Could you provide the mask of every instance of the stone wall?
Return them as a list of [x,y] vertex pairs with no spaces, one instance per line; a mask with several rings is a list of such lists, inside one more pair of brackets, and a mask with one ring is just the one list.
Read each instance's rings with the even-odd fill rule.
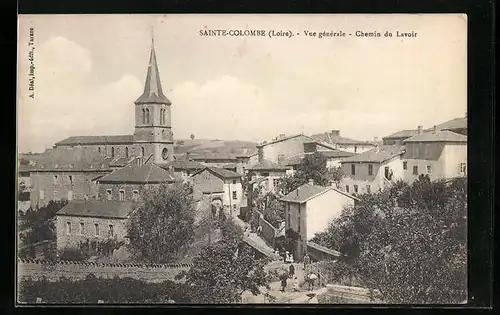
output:
[[56,281],[63,277],[73,280],[83,280],[88,274],[92,274],[99,278],[113,278],[116,276],[123,278],[128,277],[148,282],[162,282],[167,280],[178,281],[173,278],[182,271],[187,271],[191,268],[192,264],[111,264],[84,262],[80,262],[62,261],[52,262],[40,260],[18,260],[17,270],[18,274],[18,279],[29,278],[35,280],[45,278],[49,281]]

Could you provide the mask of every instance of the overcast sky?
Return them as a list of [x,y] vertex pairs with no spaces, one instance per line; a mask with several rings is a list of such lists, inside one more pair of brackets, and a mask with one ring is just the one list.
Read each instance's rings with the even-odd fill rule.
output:
[[[415,128],[420,124],[428,127],[465,114],[467,89],[466,74],[466,18],[461,15],[279,15],[117,15],[55,16],[20,16],[18,103],[18,135],[19,151],[41,151],[68,136],[132,134],[134,126],[134,102],[143,90],[151,43],[151,30],[154,26],[156,52],[164,92],[172,102],[172,125],[175,138],[187,138],[192,133],[198,138],[236,139],[255,141],[269,140],[280,133],[292,134],[303,132],[307,134],[339,129],[344,136],[361,140],[380,138],[398,130]],[[198,30],[205,29],[245,29],[288,30],[301,34],[290,38],[248,37],[202,37]],[[303,35],[306,30],[315,31],[374,32],[393,31],[393,38],[316,38]],[[35,99],[28,97],[29,27],[34,27]],[[417,31],[417,38],[395,38],[396,32]]]

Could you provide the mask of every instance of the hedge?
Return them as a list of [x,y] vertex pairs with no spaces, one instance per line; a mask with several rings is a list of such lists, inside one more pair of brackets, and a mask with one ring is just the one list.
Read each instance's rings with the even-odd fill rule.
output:
[[63,277],[58,281],[54,282],[50,282],[45,279],[38,281],[30,279],[21,280],[19,287],[19,303],[36,303],[37,298],[41,298],[43,303],[56,304],[94,304],[101,300],[105,303],[115,304],[136,303],[168,303],[169,299],[179,303],[189,303],[189,293],[186,285],[167,281],[159,283],[150,283],[130,278],[117,278],[109,279],[97,278],[92,274],[88,274],[85,280],[72,281]]

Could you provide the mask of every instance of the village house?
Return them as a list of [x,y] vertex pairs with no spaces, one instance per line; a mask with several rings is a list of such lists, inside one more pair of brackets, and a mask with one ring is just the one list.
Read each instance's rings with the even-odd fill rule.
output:
[[100,178],[96,179],[99,189],[98,196],[95,198],[101,200],[138,201],[141,189],[146,186],[158,186],[162,184],[171,184],[175,182],[174,176],[167,171],[153,163],[144,164],[130,163],[128,165]]
[[31,166],[29,170],[30,174],[30,182],[31,186],[30,193],[31,204],[32,208],[41,207],[46,205],[51,200],[57,201],[62,199],[71,200],[79,200],[88,199],[96,196],[98,191],[97,183],[94,180],[99,177],[108,174],[114,170],[109,165],[113,163],[113,159],[109,158],[103,158],[94,152],[81,148],[58,148],[49,150],[41,155],[35,165]]
[[288,159],[287,167],[288,166],[292,167],[295,172],[297,169],[298,165],[300,165],[304,157],[308,154],[312,154],[316,152],[320,153],[327,159],[326,166],[329,169],[331,169],[342,166],[341,165],[340,161],[348,157],[355,155],[355,153],[339,150],[332,147],[332,146],[322,142],[316,141],[311,142],[304,142],[304,153],[299,154]]
[[193,200],[201,200],[204,194],[219,194],[221,197],[223,206],[228,212],[233,211],[239,211],[243,198],[243,193],[241,179],[241,175],[235,172],[219,168],[211,167],[206,167],[206,168],[192,175],[193,191]]
[[311,181],[292,191],[281,199],[285,204],[285,230],[289,232],[291,230],[295,232],[298,237],[294,239],[290,237],[290,233],[287,233],[287,240],[288,248],[292,248],[295,260],[302,260],[306,252],[307,242],[313,238],[315,234],[324,231],[327,227],[329,222],[340,215],[344,207],[354,205],[357,198],[347,193],[341,191],[331,186],[327,187],[317,186]]
[[303,146],[304,142],[309,142],[314,140],[302,134],[287,136],[282,134],[270,142],[265,142],[257,146],[258,150],[258,162],[261,163],[265,160],[270,162],[284,165],[289,157],[295,156],[295,155],[303,153]]
[[166,164],[158,165],[162,168],[172,173],[174,173],[174,177],[179,179],[183,182],[189,182],[192,175],[197,172],[206,168],[206,166],[201,163],[194,161],[179,159],[178,161],[177,159],[173,161]]
[[360,194],[376,192],[381,190],[391,185],[399,179],[404,179],[402,156],[406,148],[402,145],[383,145],[363,153],[346,158],[341,161],[341,170],[344,175],[340,186],[345,192],[353,194]]
[[367,141],[361,141],[348,138],[341,136],[339,130],[330,130],[332,131],[319,134],[314,134],[310,137],[318,141],[328,144],[334,148],[343,151],[354,153],[361,153],[373,149],[377,144]]
[[430,133],[435,131],[433,130],[442,131],[450,131],[464,135],[467,135],[467,116],[463,117],[455,118],[435,126],[431,128],[425,129],[420,124],[416,129],[402,130],[382,138],[384,145],[403,144],[405,140],[414,136],[418,135],[422,133]]
[[276,192],[278,185],[279,179],[284,176],[292,174],[293,170],[292,167],[287,166],[272,162],[273,161],[264,160],[249,168],[247,176],[249,177],[252,182],[263,177],[266,180],[260,180],[260,184],[264,189],[265,192]]
[[428,175],[431,180],[458,177],[467,175],[467,136],[447,130],[438,130],[436,127],[433,132],[422,133],[405,140],[406,151],[402,157],[403,163],[404,180],[410,183],[417,179],[420,174]]
[[134,203],[125,201],[76,200],[72,200],[67,205],[57,212],[56,217],[57,249],[60,250],[67,248],[78,248],[79,242],[92,241],[102,242],[111,239],[118,241],[124,241],[127,235],[126,222],[130,215],[134,209]]

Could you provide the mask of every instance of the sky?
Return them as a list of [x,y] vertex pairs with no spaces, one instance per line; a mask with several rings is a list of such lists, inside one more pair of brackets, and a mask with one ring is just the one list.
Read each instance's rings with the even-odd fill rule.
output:
[[[373,140],[403,129],[415,129],[420,124],[426,128],[466,114],[467,94],[467,21],[465,15],[408,15],[43,15],[19,17],[18,84],[17,124],[18,132],[18,152],[40,152],[68,136],[134,134],[134,102],[143,91],[153,32],[157,58],[163,90],[172,103],[172,130],[176,139],[188,138],[192,134],[201,139],[247,140],[259,142],[272,139],[279,134],[311,134],[340,129],[341,135],[358,140]],[[199,31],[205,29],[247,29],[292,31],[294,37],[230,37],[200,36]],[[342,31],[353,36],[320,38],[303,35],[305,31],[318,32]],[[34,98],[30,98],[29,83],[30,51],[33,46]],[[356,31],[382,33],[381,38],[354,37]],[[417,38],[402,38],[396,37],[396,32],[417,32]],[[31,28],[33,28],[33,45],[29,46]],[[383,37],[385,31],[393,32],[393,37]]]

